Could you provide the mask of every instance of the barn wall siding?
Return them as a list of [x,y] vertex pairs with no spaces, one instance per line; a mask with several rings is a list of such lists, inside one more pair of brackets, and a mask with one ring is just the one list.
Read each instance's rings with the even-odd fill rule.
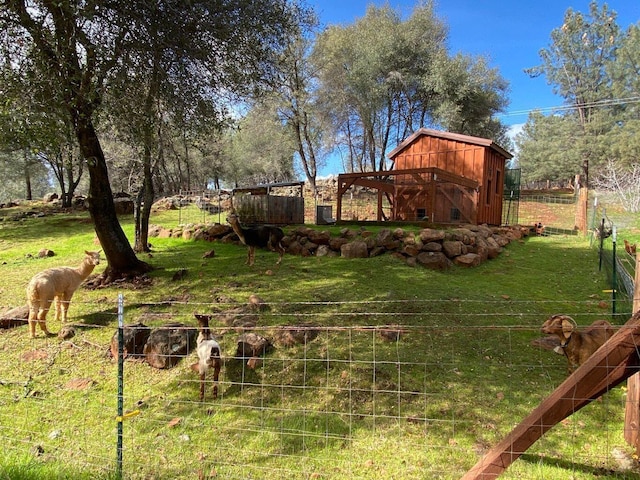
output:
[[415,218],[417,211],[421,212],[426,208],[430,219],[447,223],[466,222],[471,218],[477,223],[499,225],[502,220],[502,200],[505,166],[508,153],[496,146],[489,140],[442,132],[441,136],[437,132],[424,130],[430,134],[415,134],[399,146],[399,150],[392,153],[390,157],[394,163],[393,170],[398,170],[435,167],[465,178],[477,181],[480,185],[476,193],[454,184],[448,185],[438,184],[436,198],[430,198],[433,193],[427,188],[424,192],[409,194],[406,186],[412,183],[412,179],[405,175],[395,177],[396,186],[405,186],[403,191],[396,199],[395,212],[397,218],[406,220]]

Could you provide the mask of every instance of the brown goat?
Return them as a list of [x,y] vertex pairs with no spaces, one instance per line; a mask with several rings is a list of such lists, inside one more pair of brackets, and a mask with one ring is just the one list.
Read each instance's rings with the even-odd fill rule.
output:
[[570,374],[582,364],[601,346],[616,332],[610,323],[604,320],[598,320],[594,322],[588,327],[580,331],[577,328],[577,324],[570,316],[558,314],[552,316],[546,320],[541,329],[543,333],[557,336],[560,340],[560,346],[556,348],[562,350],[568,361],[568,368]]
[[200,401],[204,401],[205,391],[205,380],[207,372],[213,370],[213,398],[217,400],[218,394],[218,383],[221,366],[221,348],[217,341],[214,339],[209,327],[209,315],[204,315],[194,314],[199,324],[199,334],[197,340],[197,348],[198,362],[191,365],[191,369],[199,373],[200,383]]
[[100,252],[85,251],[85,256],[80,266],[76,268],[67,266],[50,268],[36,274],[30,281],[26,289],[29,311],[28,322],[31,339],[36,336],[36,325],[39,324],[42,331],[48,336],[52,335],[48,330],[46,324],[46,317],[53,301],[57,302],[55,319],[66,324],[69,305],[74,293],[80,285],[91,273],[100,262]]
[[246,264],[253,266],[255,259],[255,247],[267,248],[278,253],[279,257],[276,263],[278,266],[281,262],[285,249],[281,242],[284,236],[282,229],[278,227],[266,225],[260,225],[252,227],[243,227],[240,223],[238,215],[233,211],[226,219],[242,243],[248,247],[248,252]]

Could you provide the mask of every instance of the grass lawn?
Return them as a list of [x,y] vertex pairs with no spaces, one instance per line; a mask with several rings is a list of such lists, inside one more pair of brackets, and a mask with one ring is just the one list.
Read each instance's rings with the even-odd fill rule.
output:
[[[123,422],[123,477],[130,479],[282,479],[459,478],[566,378],[565,358],[533,345],[543,321],[552,313],[570,314],[581,326],[610,316],[610,293],[590,242],[578,237],[549,236],[512,242],[499,257],[472,269],[455,267],[443,273],[407,266],[391,255],[348,260],[337,257],[296,257],[287,254],[278,268],[275,253],[258,251],[254,267],[245,266],[246,251],[243,246],[153,237],[153,255],[143,258],[155,267],[145,284],[126,282],[97,290],[78,289],[68,312],[77,334],[68,341],[42,337],[29,340],[26,326],[0,331],[0,432],[4,447],[0,455],[0,479],[116,478],[117,363],[106,354],[117,327],[117,297],[124,295],[124,323],[142,322],[153,327],[176,321],[196,328],[193,312],[217,314],[211,325],[225,353],[219,400],[198,401],[198,377],[189,369],[194,353],[171,369],[157,370],[142,362],[125,361],[123,407],[133,414]],[[618,387],[556,426],[508,469],[501,478],[558,479],[640,478],[623,436],[625,390]],[[16,210],[0,211],[0,264],[2,307],[25,305],[24,289],[31,275],[47,267],[79,264],[84,250],[98,249],[87,214],[59,214],[13,221]],[[224,313],[246,303],[251,294],[259,295],[269,307],[258,314],[255,332],[273,340],[274,348],[255,369],[234,357],[239,330],[222,322]],[[317,336],[305,344],[287,346],[276,340],[283,326],[313,325]],[[170,227],[178,224],[177,212],[154,213],[152,223]],[[402,331],[399,341],[383,340],[378,327],[392,325]],[[35,258],[41,247],[55,251],[54,257]],[[133,238],[132,222],[122,218],[124,231]],[[60,328],[50,313],[48,324],[53,332]],[[188,272],[180,281],[171,279],[182,268]],[[327,227],[337,236],[341,226]],[[214,258],[202,257],[213,248]]]

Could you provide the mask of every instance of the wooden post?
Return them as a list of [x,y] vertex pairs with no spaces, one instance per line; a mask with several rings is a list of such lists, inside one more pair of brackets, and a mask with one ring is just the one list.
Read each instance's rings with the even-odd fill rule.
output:
[[461,480],[495,479],[514,461],[530,447],[545,433],[558,423],[636,373],[640,365],[640,354],[636,348],[640,343],[640,312],[634,315],[626,324],[558,387],[527,417],[504,439],[487,453],[476,465],[463,476]]
[[[625,409],[625,418],[624,437],[626,442],[635,448],[636,454],[640,455],[640,435],[639,431],[640,425],[640,378],[637,374],[629,378],[627,385],[627,397]],[[640,312],[640,255],[636,254],[633,306],[634,314]]]
[[586,235],[588,231],[587,219],[588,201],[588,189],[586,186],[582,186],[579,190],[579,196],[576,207],[575,224],[576,228],[584,235]]

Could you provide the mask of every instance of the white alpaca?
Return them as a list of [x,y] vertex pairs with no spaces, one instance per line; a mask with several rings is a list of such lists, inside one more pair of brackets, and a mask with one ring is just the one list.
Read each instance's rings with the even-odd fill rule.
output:
[[56,300],[56,320],[60,320],[64,324],[67,320],[67,312],[72,296],[79,286],[91,273],[100,262],[100,252],[85,251],[85,257],[78,268],[64,266],[51,268],[38,273],[31,279],[26,289],[29,312],[28,322],[31,339],[36,336],[36,325],[39,324],[41,329],[47,336],[52,335],[48,330],[46,324],[46,317],[52,302]]

